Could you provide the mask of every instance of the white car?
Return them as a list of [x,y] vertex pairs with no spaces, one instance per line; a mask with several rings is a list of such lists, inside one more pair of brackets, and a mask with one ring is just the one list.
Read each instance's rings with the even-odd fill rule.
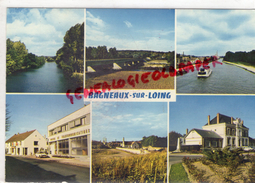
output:
[[248,147],[243,147],[243,150],[246,151],[251,151],[255,149],[251,147],[246,146]]
[[44,152],[37,152],[35,155],[37,159],[38,157],[41,158],[46,157],[47,159],[48,155]]

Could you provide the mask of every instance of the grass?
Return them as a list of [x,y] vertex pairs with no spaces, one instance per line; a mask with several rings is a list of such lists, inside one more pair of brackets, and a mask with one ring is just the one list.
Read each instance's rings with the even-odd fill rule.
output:
[[173,164],[171,167],[169,179],[169,182],[173,183],[178,182],[187,183],[185,182],[189,183],[190,182],[188,178],[187,174],[182,165],[182,163],[176,163],[178,164]]
[[106,159],[94,162],[92,162],[92,176],[93,182],[151,182],[158,182],[156,181],[166,182],[166,176],[167,166],[166,168],[167,160],[167,156],[166,152],[157,152],[144,155],[138,155],[130,157],[118,158],[114,158]]
[[106,155],[119,154],[119,152],[118,151],[114,151],[106,149],[93,149],[92,151],[93,155]]

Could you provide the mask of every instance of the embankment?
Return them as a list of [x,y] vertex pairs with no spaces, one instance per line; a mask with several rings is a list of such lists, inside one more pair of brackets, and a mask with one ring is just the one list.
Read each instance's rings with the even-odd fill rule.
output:
[[233,65],[239,67],[252,73],[255,74],[255,67],[251,66],[249,66],[241,64],[233,63],[234,62],[223,61],[223,63]]

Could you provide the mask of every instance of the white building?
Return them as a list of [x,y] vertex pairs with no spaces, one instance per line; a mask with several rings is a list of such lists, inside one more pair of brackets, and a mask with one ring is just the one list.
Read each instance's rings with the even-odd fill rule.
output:
[[219,113],[218,113],[216,117],[211,120],[210,121],[210,116],[208,116],[208,122],[201,128],[203,129],[193,129],[188,132],[189,131],[186,131],[186,135],[184,137],[180,137],[178,140],[177,146],[177,150],[181,150],[181,146],[199,146],[203,148],[209,148],[213,147],[218,148],[223,148],[227,146],[231,147],[231,148],[248,146],[251,145],[249,135],[248,137],[249,132],[249,128],[246,127],[241,119],[239,118],[234,119],[233,117],[226,116]]
[[65,155],[77,157],[78,156],[89,156],[90,154],[90,105],[87,105],[76,111],[51,124],[48,127],[48,136],[49,140],[50,152],[53,155]]
[[17,155],[32,155],[36,153],[37,151],[42,150],[46,150],[47,148],[47,142],[46,138],[41,135],[37,130],[31,130],[33,131],[28,131],[23,133],[19,133],[14,135],[6,141],[5,146],[5,148],[6,154]]

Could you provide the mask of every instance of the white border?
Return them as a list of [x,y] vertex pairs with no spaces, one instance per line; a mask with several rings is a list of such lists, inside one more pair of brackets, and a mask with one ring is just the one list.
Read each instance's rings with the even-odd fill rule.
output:
[[209,0],[205,1],[201,0],[181,0],[177,1],[173,0],[138,0],[140,1],[134,0],[79,0],[42,0],[38,1],[30,0],[0,0],[0,25],[1,29],[0,42],[0,92],[0,120],[2,123],[0,130],[0,146],[2,147],[0,153],[0,182],[4,182],[5,176],[4,150],[5,132],[5,85],[5,63],[6,57],[5,53],[6,49],[6,7],[29,7],[52,8],[155,8],[178,9],[182,8],[199,9],[255,9],[255,2],[251,0]]

